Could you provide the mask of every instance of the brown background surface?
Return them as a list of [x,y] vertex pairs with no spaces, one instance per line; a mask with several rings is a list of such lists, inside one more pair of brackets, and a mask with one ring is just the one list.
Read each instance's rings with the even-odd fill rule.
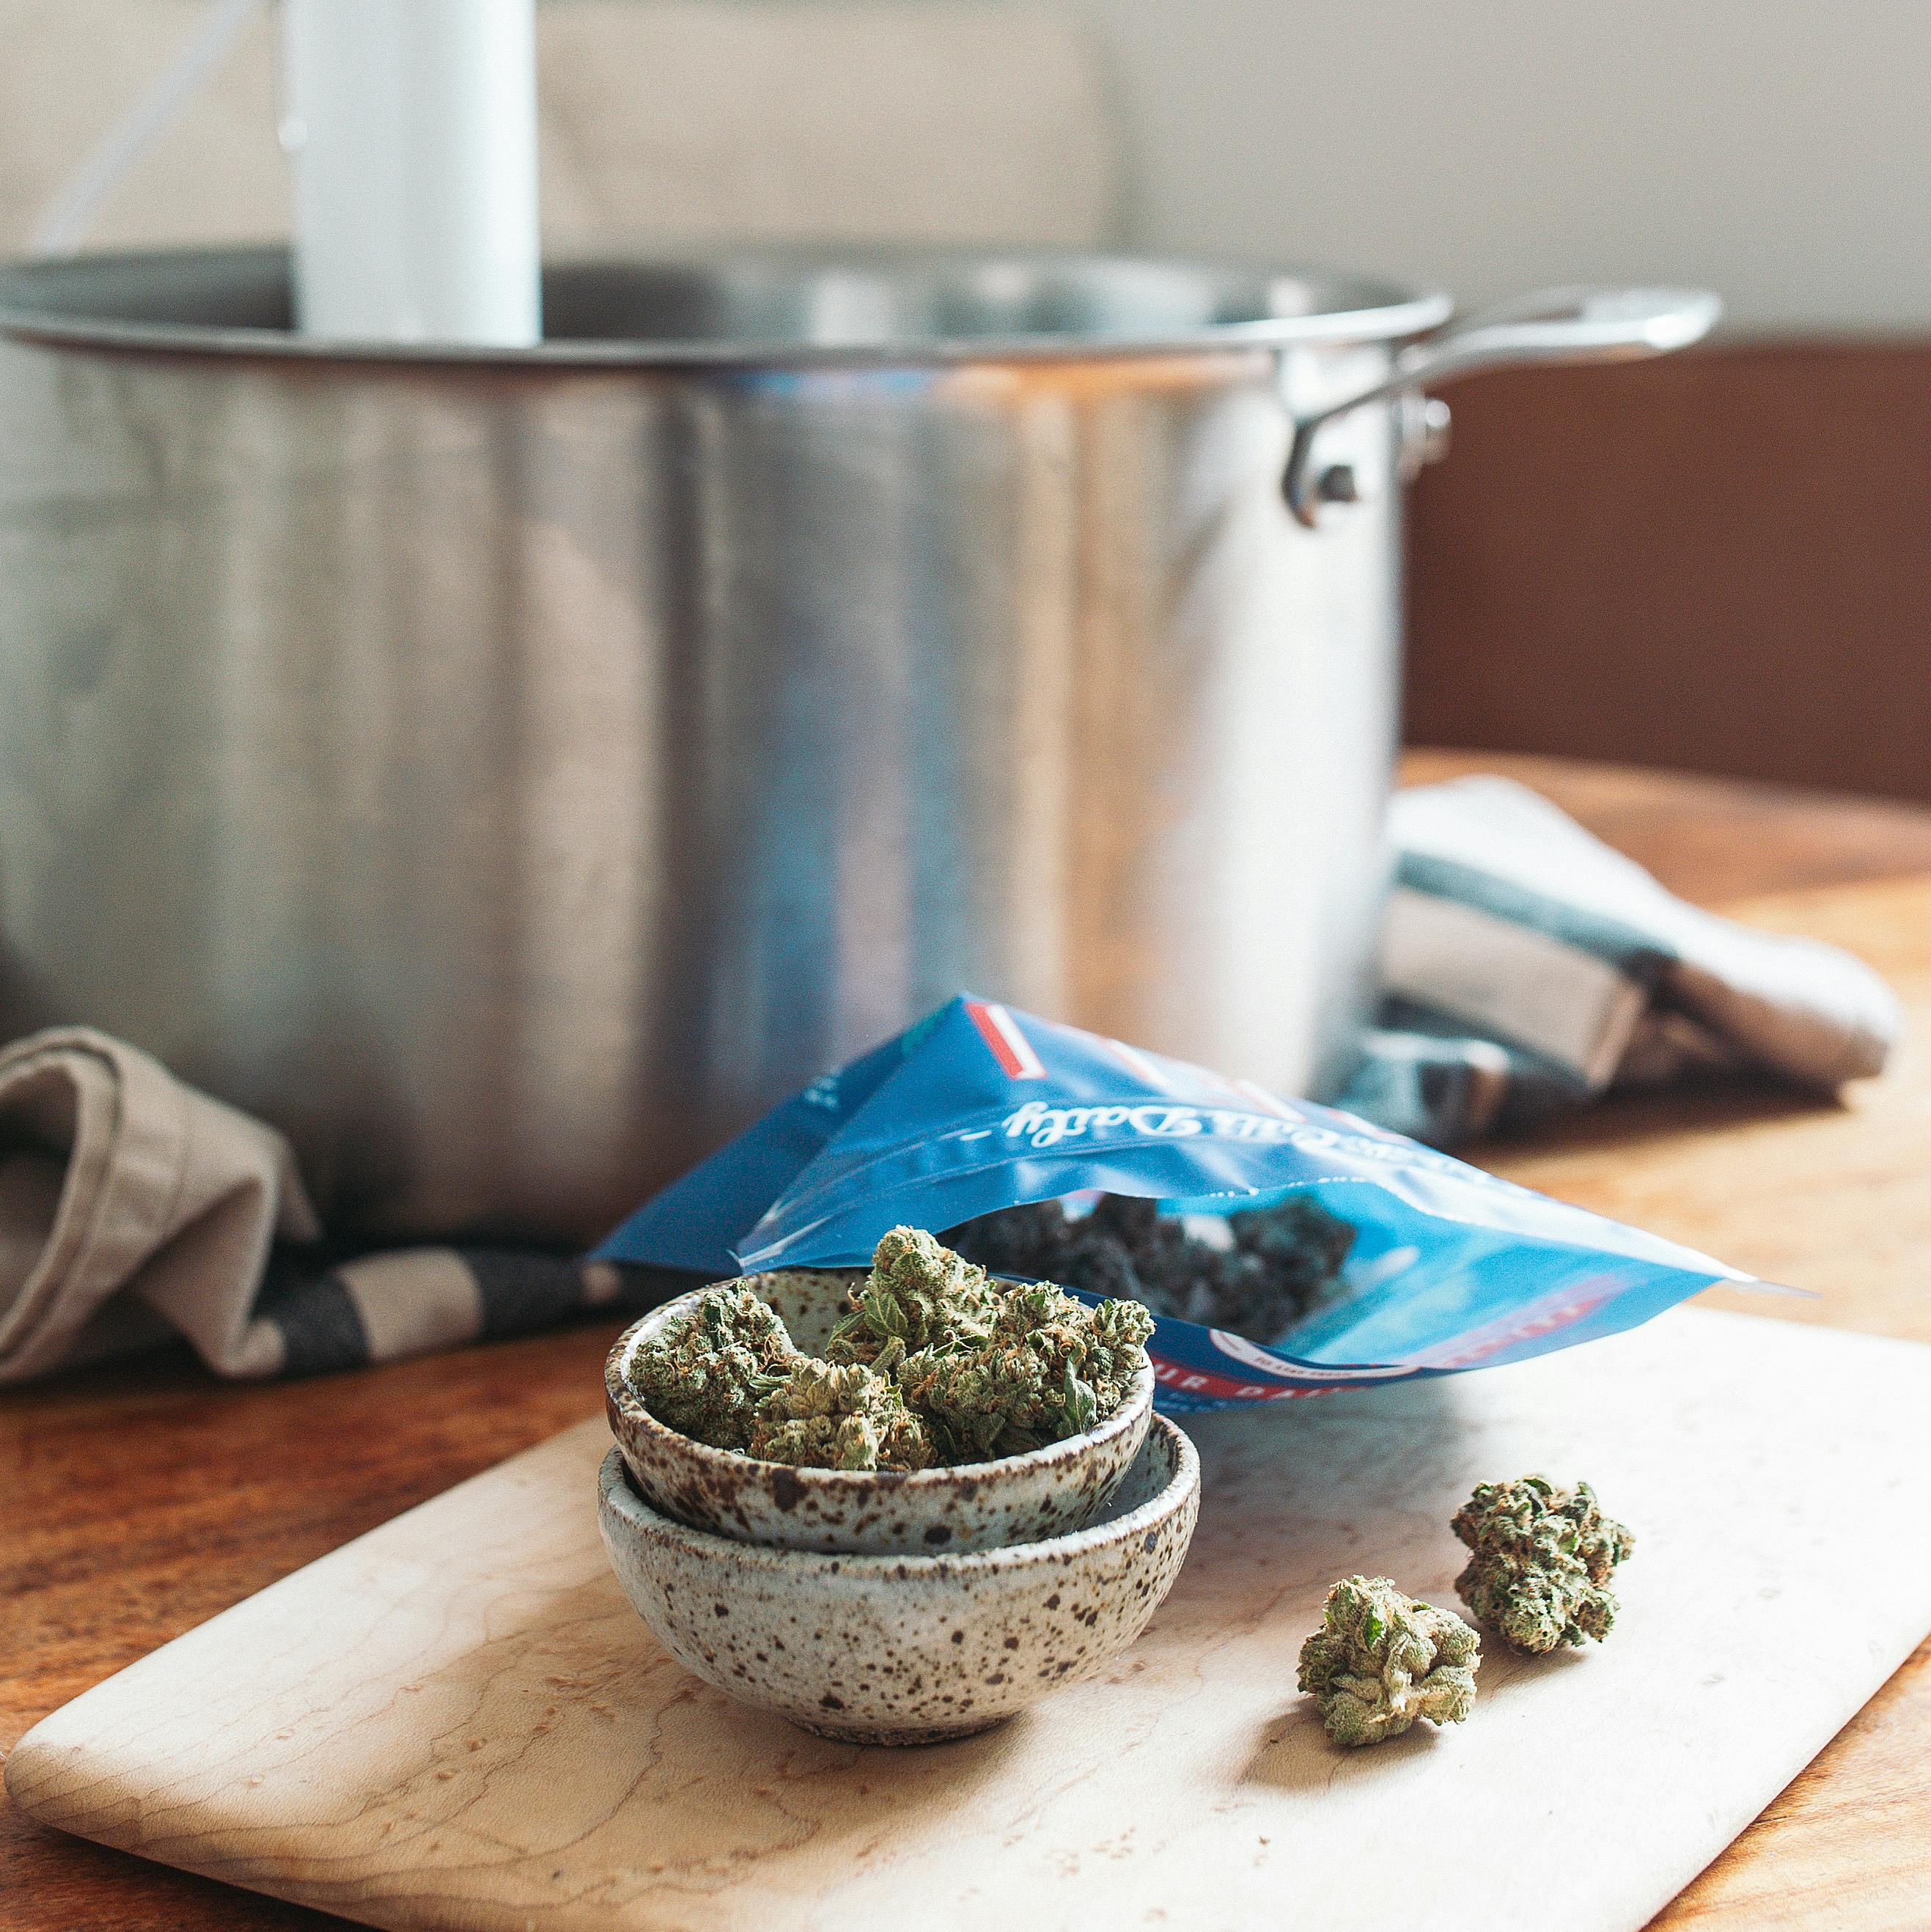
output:
[[1566,753],[1931,800],[1931,343],[1865,341],[1726,345],[1639,364],[1494,372],[1453,386],[1453,441],[1448,458],[1418,482],[1412,523],[1408,735],[1412,742]]

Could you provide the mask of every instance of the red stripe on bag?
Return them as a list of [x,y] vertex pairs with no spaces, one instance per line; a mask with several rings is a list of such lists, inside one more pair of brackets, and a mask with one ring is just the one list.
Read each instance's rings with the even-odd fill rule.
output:
[[1177,1364],[1154,1355],[1152,1358],[1157,1384],[1176,1391],[1207,1398],[1251,1402],[1268,1402],[1300,1399],[1331,1392],[1327,1388],[1285,1386],[1280,1384],[1248,1382]]
[[1002,1005],[968,1000],[965,1004],[969,1016],[1003,1071],[1012,1079],[1034,1079],[1045,1078],[1044,1066],[1009,1011]]

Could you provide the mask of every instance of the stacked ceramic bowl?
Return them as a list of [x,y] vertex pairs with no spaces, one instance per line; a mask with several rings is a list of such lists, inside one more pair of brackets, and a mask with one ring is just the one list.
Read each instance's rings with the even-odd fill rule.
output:
[[[1153,1374],[1147,1366],[1119,1408],[1091,1431],[1001,1460],[910,1472],[792,1468],[709,1447],[671,1430],[646,1410],[631,1382],[637,1352],[691,1307],[693,1294],[657,1309],[621,1337],[606,1364],[607,1406],[616,1444],[600,1472],[600,1519],[604,1544],[624,1590],[659,1640],[687,1669],[736,1699],[771,1709],[810,1730],[850,1741],[910,1744],[964,1736],[999,1722],[1051,1689],[1099,1671],[1138,1637],[1168,1593],[1183,1560],[1198,1514],[1199,1463],[1186,1436],[1153,1410]],[[790,1270],[745,1282],[777,1312],[801,1349],[822,1351],[855,1273]]]

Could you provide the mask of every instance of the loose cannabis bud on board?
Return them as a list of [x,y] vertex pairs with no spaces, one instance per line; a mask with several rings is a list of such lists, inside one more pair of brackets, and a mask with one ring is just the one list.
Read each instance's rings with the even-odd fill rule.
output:
[[1090,1310],[1049,1284],[994,1291],[991,1325],[982,1341],[961,1339],[921,1348],[898,1366],[897,1375],[908,1402],[926,1419],[946,1461],[982,1460],[1017,1454],[1090,1430],[1120,1408],[1144,1361],[1144,1343],[1153,1332],[1153,1318],[1138,1304],[1115,1301]]
[[1480,1657],[1477,1634],[1458,1617],[1408,1598],[1388,1579],[1356,1575],[1334,1584],[1324,1602],[1323,1628],[1307,1638],[1300,1653],[1298,1684],[1319,1700],[1326,1729],[1335,1742],[1349,1748],[1376,1744],[1408,1730],[1419,1718],[1440,1724],[1462,1721],[1469,1714],[1477,1692],[1474,1672]]
[[928,1467],[934,1460],[931,1442],[924,1423],[909,1411],[895,1382],[859,1364],[834,1365],[808,1359],[797,1362],[784,1382],[760,1402],[750,1436],[748,1453],[763,1460],[792,1465],[853,1470],[883,1468],[912,1470]]
[[1229,1244],[1221,1247],[1192,1236],[1180,1218],[1161,1214],[1153,1201],[1108,1194],[1084,1216],[1069,1216],[1060,1202],[1051,1201],[1000,1210],[962,1225],[949,1237],[967,1256],[1001,1273],[1040,1276],[1084,1292],[1141,1301],[1159,1315],[1190,1320],[1270,1344],[1336,1293],[1355,1230],[1309,1198],[1295,1195],[1268,1208],[1245,1210],[1227,1216]]
[[778,1316],[751,1290],[720,1286],[707,1290],[688,1314],[667,1324],[661,1334],[636,1353],[631,1370],[631,1382],[650,1413],[674,1430],[714,1447],[742,1450],[749,1444],[757,1405],[781,1384],[800,1356]]
[[1453,1520],[1453,1532],[1471,1551],[1471,1560],[1457,1580],[1456,1589],[1480,1622],[1495,1630],[1516,1650],[1536,1654],[1606,1636],[1614,1622],[1617,1600],[1607,1587],[1615,1565],[1631,1553],[1634,1538],[1624,1525],[1603,1514],[1588,1483],[1562,1490],[1539,1474],[1500,1484],[1481,1484]]

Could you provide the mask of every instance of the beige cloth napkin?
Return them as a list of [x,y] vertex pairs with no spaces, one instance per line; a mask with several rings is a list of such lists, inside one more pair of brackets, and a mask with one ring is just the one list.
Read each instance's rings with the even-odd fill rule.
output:
[[274,1240],[313,1239],[319,1229],[286,1142],[275,1130],[181,1083],[148,1055],[88,1028],[43,1031],[0,1050],[0,1382],[17,1381],[169,1330],[186,1337],[219,1372],[241,1376],[275,1374],[281,1366],[281,1333],[253,1315]]
[[548,1328],[580,1316],[642,1310],[690,1284],[664,1272],[525,1249],[424,1246],[343,1258],[314,1245],[320,1231],[285,1140],[274,1130],[184,1084],[145,1054],[98,1033],[79,1028],[42,1033],[0,1051],[0,1385],[170,1340],[185,1340],[216,1373],[239,1378],[299,1376],[337,1370]]

